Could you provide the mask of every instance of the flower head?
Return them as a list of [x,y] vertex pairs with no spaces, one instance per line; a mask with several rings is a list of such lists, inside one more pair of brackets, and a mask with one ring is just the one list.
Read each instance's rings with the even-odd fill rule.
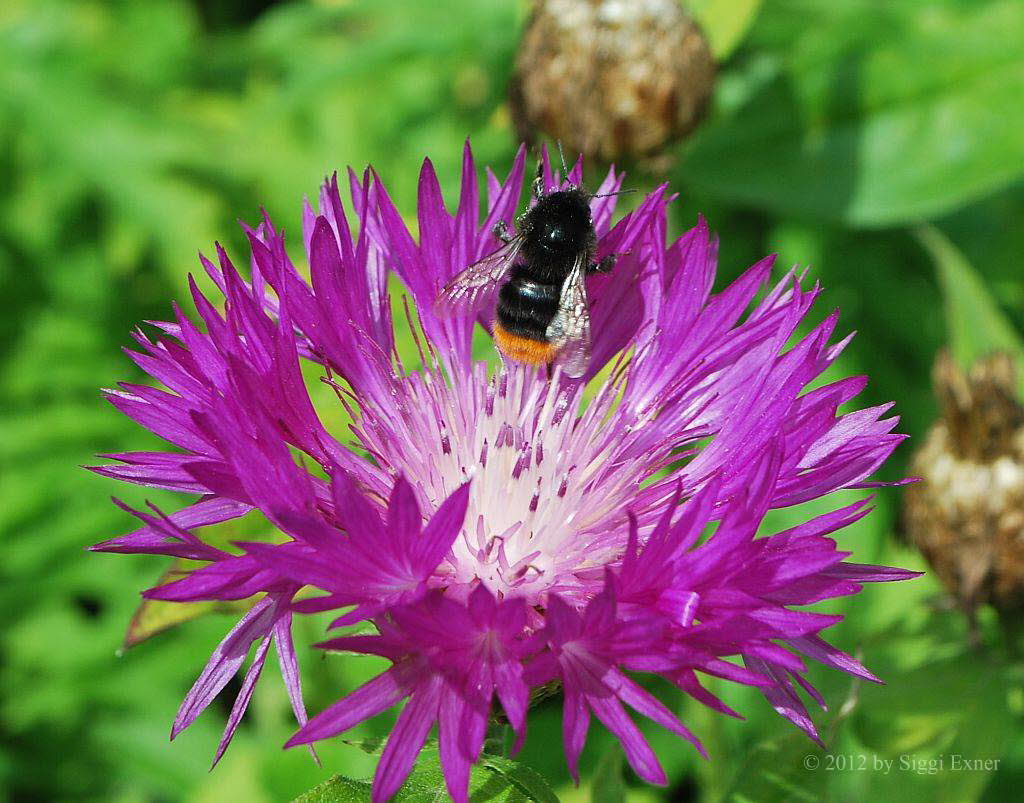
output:
[[[201,327],[178,309],[155,340],[138,331],[133,359],[164,388],[127,384],[109,394],[113,405],[178,448],[173,451],[122,454],[97,471],[122,480],[199,494],[197,502],[169,516],[140,513],[142,528],[96,546],[102,551],[162,553],[206,562],[205,566],[146,595],[165,600],[230,599],[264,595],[218,649],[183,705],[174,733],[191,723],[240,667],[252,640],[260,644],[224,736],[221,753],[247,703],[271,639],[276,643],[300,728],[289,744],[315,743],[407,699],[378,767],[374,796],[382,800],[398,790],[435,722],[448,789],[456,800],[466,800],[469,766],[479,758],[488,719],[499,706],[522,742],[529,690],[556,680],[563,690],[565,750],[573,773],[593,714],[620,739],[635,771],[654,784],[667,780],[626,706],[701,746],[695,735],[628,673],[657,673],[715,710],[734,713],[699,684],[700,673],[758,687],[781,714],[818,738],[793,683],[817,695],[803,677],[806,658],[873,680],[869,672],[818,635],[841,618],[802,610],[807,604],[859,591],[862,583],[907,578],[912,572],[850,563],[828,535],[867,514],[867,501],[838,509],[781,533],[757,535],[766,511],[861,486],[900,442],[887,406],[837,413],[866,383],[860,376],[806,389],[838,356],[846,342],[830,343],[837,315],[797,334],[819,292],[791,270],[766,289],[773,259],[757,263],[721,293],[711,294],[718,246],[704,221],[666,245],[667,198],[662,187],[613,224],[619,176],[611,171],[590,202],[600,257],[622,254],[613,272],[587,279],[593,335],[591,363],[580,381],[509,362],[494,370],[473,356],[473,333],[489,315],[439,316],[433,305],[439,290],[462,268],[499,247],[493,224],[513,227],[526,165],[522,150],[504,183],[488,171],[486,213],[481,220],[476,170],[467,144],[458,210],[449,214],[429,160],[419,176],[418,238],[413,237],[376,174],[348,175],[357,231],[350,227],[336,176],[324,184],[317,212],[306,205],[303,229],[310,281],[291,263],[281,234],[267,218],[247,232],[252,249],[251,280],[244,281],[222,248],[204,267],[225,297],[223,313],[191,284]],[[393,667],[307,722],[289,632],[292,616],[337,609],[336,627],[369,619],[378,634],[331,638],[320,647],[385,656]],[[206,545],[201,528],[258,510],[283,534],[280,544],[241,542],[230,552]],[[300,367],[313,362],[352,420],[349,433],[330,431],[312,402]],[[389,287],[393,272],[413,302],[402,315],[417,342],[421,366],[410,371],[398,356]],[[560,186],[544,157],[544,187]],[[580,183],[579,162],[566,179]]]
[[968,617],[970,639],[980,641],[976,609],[987,602],[1009,616],[1024,608],[1024,548],[1020,536],[1020,512],[1024,507],[1024,404],[1018,392],[1017,369],[1012,354],[997,351],[978,360],[966,371],[944,350],[936,358],[932,375],[941,413],[911,461],[912,470],[922,478],[904,497],[904,513],[909,540],[920,549],[942,583],[958,601]]

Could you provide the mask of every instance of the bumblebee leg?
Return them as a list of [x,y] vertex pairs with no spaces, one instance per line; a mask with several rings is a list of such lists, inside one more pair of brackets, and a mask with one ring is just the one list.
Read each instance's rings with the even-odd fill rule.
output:
[[554,364],[555,363],[551,362],[546,363],[547,378],[550,383],[551,378],[552,380],[554,369]]
[[544,191],[543,162],[539,159],[538,159],[536,171],[532,187],[534,197],[539,199],[545,194]]
[[591,264],[586,272],[590,273],[608,273],[614,268],[619,254],[612,253],[604,257],[599,261]]
[[513,238],[509,233],[507,222],[503,219],[501,219],[496,222],[492,228],[492,234],[498,239],[505,244],[511,242]]

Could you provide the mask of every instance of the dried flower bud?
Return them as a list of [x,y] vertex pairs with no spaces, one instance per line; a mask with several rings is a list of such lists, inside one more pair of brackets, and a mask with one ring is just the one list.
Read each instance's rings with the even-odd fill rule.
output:
[[912,471],[923,481],[906,489],[905,517],[909,538],[919,547],[944,585],[956,596],[973,621],[975,606],[988,602],[1003,612],[1024,607],[1024,410],[1017,398],[1014,362],[1008,354],[998,352],[976,363],[967,376],[944,351],[937,358],[933,372],[936,393],[942,408],[942,417],[933,425],[922,448],[913,457]]
[[698,25],[685,14],[677,0],[538,0],[520,45],[509,98],[520,138],[531,142],[540,130],[561,141],[567,150],[606,160],[656,155],[667,143],[690,132],[701,118],[713,88],[715,69],[712,53]]

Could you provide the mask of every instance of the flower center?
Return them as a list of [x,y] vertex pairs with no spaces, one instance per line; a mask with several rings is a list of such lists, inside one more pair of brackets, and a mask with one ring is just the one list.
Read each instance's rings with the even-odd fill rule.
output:
[[642,478],[641,467],[632,462],[620,468],[608,464],[615,436],[605,424],[615,390],[605,385],[581,415],[577,415],[582,395],[582,385],[568,386],[529,367],[513,365],[487,380],[486,365],[480,362],[469,376],[447,383],[441,375],[430,370],[405,377],[399,385],[407,397],[402,418],[395,436],[380,440],[373,449],[389,467],[404,474],[415,487],[424,511],[432,511],[463,482],[473,479],[465,526],[453,545],[451,558],[437,570],[444,584],[481,582],[496,594],[539,600],[550,590],[568,594],[582,586],[579,573],[605,565],[622,551],[626,537],[625,501]]

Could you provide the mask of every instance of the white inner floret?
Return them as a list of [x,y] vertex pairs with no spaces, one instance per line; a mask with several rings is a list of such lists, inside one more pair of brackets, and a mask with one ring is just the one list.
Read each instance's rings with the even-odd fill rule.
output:
[[621,553],[627,532],[626,503],[643,477],[644,466],[639,460],[617,463],[612,458],[621,435],[611,425],[616,383],[605,384],[580,416],[581,386],[566,387],[555,378],[539,378],[536,369],[511,365],[488,380],[484,363],[476,365],[473,375],[448,384],[439,373],[430,371],[408,375],[399,384],[406,397],[402,415],[388,422],[389,436],[374,439],[365,427],[369,448],[391,468],[405,475],[414,486],[424,511],[432,511],[464,482],[471,479],[470,501],[463,529],[453,545],[451,558],[437,570],[443,583],[481,582],[496,594],[534,598],[553,589],[569,593],[582,587],[580,574],[603,565]]

